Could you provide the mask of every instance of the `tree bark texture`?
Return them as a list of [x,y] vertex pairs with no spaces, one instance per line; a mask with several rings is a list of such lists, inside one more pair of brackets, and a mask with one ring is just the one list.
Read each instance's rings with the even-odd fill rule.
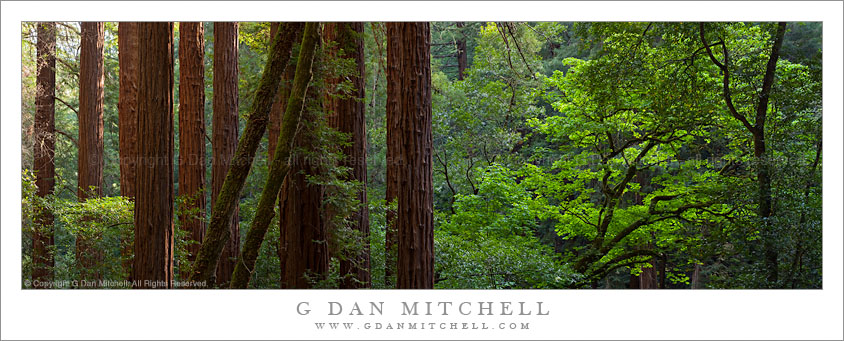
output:
[[[37,23],[37,41],[36,110],[34,124],[35,141],[33,148],[35,176],[38,196],[44,197],[53,193],[55,181],[55,165],[54,161],[55,149],[55,96],[56,30],[56,24],[52,22]],[[53,255],[50,249],[54,244],[53,222],[54,218],[50,211],[44,210],[35,219],[35,230],[32,236],[33,248],[32,255],[33,267],[32,278],[34,283],[49,282],[52,278],[52,272],[55,264]]]
[[[77,193],[80,202],[102,196],[102,190],[104,159],[103,130],[104,80],[104,22],[82,22],[81,27],[81,39],[79,81],[78,142],[78,170]],[[80,267],[86,270],[86,277],[95,280],[101,279],[100,274],[95,269],[102,258],[102,254],[93,249],[92,245],[97,237],[78,234],[76,241],[76,258]],[[88,217],[84,220],[95,219],[95,217]]]
[[[281,123],[286,107],[296,69],[296,60],[292,57],[289,62],[285,65],[276,100],[273,104],[270,115],[270,122],[268,136],[268,156],[267,160],[268,166],[272,163],[278,139],[281,129]],[[284,272],[284,262],[285,254],[277,247],[277,254],[280,266],[280,273]],[[296,37],[301,37],[303,25],[297,25],[288,29],[293,29]],[[276,36],[279,25],[278,23],[271,23],[271,38]],[[278,194],[278,201],[282,200],[281,190]],[[282,243],[281,236],[276,242],[279,246]],[[280,229],[283,224],[282,220],[278,219]],[[281,282],[281,276],[278,281]]]
[[[325,119],[319,108],[323,108],[327,92],[313,89],[304,98],[304,108],[301,114],[301,123],[298,128],[293,143],[294,150],[289,157],[289,169],[281,187],[279,200],[280,224],[279,249],[282,271],[280,287],[285,288],[311,288],[314,281],[323,280],[328,273],[330,255],[329,240],[329,223],[326,218],[331,212],[331,208],[322,206],[326,186],[309,182],[308,177],[319,177],[324,173],[326,166],[319,157],[314,157],[320,141],[316,133],[319,125],[325,123],[320,121]],[[317,40],[313,64],[319,64],[324,57]],[[323,72],[314,67],[310,73]]]
[[137,134],[137,112],[138,106],[137,102],[138,86],[138,41],[137,22],[120,22],[118,28],[119,70],[119,89],[118,112],[120,168],[120,179],[121,195],[133,199],[135,195],[136,162]]
[[188,232],[187,239],[196,243],[187,245],[188,259],[191,263],[194,261],[205,232],[205,216],[206,206],[205,183],[205,109],[204,60],[205,47],[204,40],[204,28],[202,22],[181,22],[180,30],[179,60],[180,64],[179,107],[179,194],[189,204],[182,209],[184,215],[180,217],[182,229]]
[[[138,62],[138,41],[137,22],[120,22],[118,26],[119,89],[118,112],[119,146],[120,182],[121,195],[135,201],[135,192],[137,151],[137,131],[138,116],[137,112],[138,80],[139,75]],[[123,241],[121,251],[124,271],[129,275],[128,280],[132,281],[132,262],[133,246],[131,242]]]
[[[212,175],[212,206],[218,197],[223,185],[226,175],[234,157],[238,141],[238,22],[214,22],[213,92],[212,147],[213,152]],[[238,209],[237,204],[229,222],[229,237],[226,242],[216,271],[216,284],[225,285],[229,283],[234,266],[235,258],[239,252],[240,240]]]
[[432,122],[430,52],[430,34],[429,23],[387,23],[388,34],[392,38],[400,38],[388,40],[388,53],[396,49],[394,45],[398,44],[401,51],[400,62],[400,79],[388,79],[388,83],[401,83],[401,91],[398,95],[400,112],[393,112],[401,135],[398,146],[390,143],[387,147],[397,149],[401,164],[392,166],[397,168],[398,186],[397,234],[398,244],[397,271],[397,288],[408,289],[433,289],[434,279],[434,270],[432,188]]
[[283,71],[289,60],[294,39],[294,27],[300,27],[301,23],[287,23],[280,26],[279,33],[274,39],[261,79],[260,84],[254,98],[243,134],[238,143],[235,155],[216,200],[213,204],[211,220],[206,230],[206,236],[201,245],[190,277],[191,281],[209,281],[214,275],[225,244],[229,241],[230,235],[229,225],[238,203],[238,199],[247,177],[258,147],[267,127],[270,111],[276,96]]
[[138,23],[138,36],[139,58],[137,176],[135,185],[137,189],[135,207],[135,254],[133,266],[133,277],[137,288],[171,288],[173,275],[174,227],[173,223],[174,205],[173,149],[174,141],[173,96],[174,75],[173,40],[173,24],[168,22],[145,23]]
[[[274,215],[274,205],[283,182],[291,169],[289,160],[293,147],[294,140],[302,113],[308,85],[312,77],[312,69],[316,45],[319,38],[319,23],[308,22],[304,26],[304,31],[293,84],[283,117],[279,138],[266,183],[260,197],[256,213],[247,235],[242,252],[237,262],[231,285],[232,288],[247,288],[258,252]],[[290,254],[307,265],[308,254],[298,252]]]
[[[134,201],[135,197],[136,167],[137,158],[138,88],[139,71],[138,66],[138,41],[137,22],[119,22],[118,27],[119,88],[118,111],[119,146],[120,186],[121,195]],[[132,264],[133,244],[123,240],[121,248],[121,257],[123,261],[123,269],[129,276],[128,280],[132,281]]]
[[80,55],[79,118],[79,126],[78,185],[78,198],[82,201],[90,197],[100,197],[102,193],[103,165],[103,117],[104,83],[104,22],[83,22],[81,26],[81,33],[82,39]]
[[[386,25],[387,54],[386,71],[387,84],[386,89],[387,93],[386,106],[386,142],[388,147],[386,153],[386,181],[385,200],[388,205],[394,205],[398,197],[399,181],[398,170],[402,163],[398,148],[401,144],[401,136],[398,118],[401,112],[400,103],[400,97],[403,90],[401,86],[401,56],[403,51],[400,42],[401,37],[397,24]],[[397,211],[388,206],[386,213],[385,250],[385,288],[395,288],[395,283],[397,237],[396,223]]]
[[[340,273],[341,279],[340,288],[352,288],[371,287],[370,268],[370,257],[368,244],[369,238],[369,215],[367,202],[366,181],[366,131],[365,100],[365,69],[363,36],[364,32],[363,23],[359,22],[326,24],[325,32],[326,40],[336,41],[335,54],[338,58],[353,59],[357,67],[356,74],[348,77],[354,88],[352,92],[340,97],[334,97],[327,99],[326,105],[329,119],[328,123],[333,129],[351,136],[351,145],[343,148],[344,158],[341,162],[341,166],[350,168],[351,172],[347,179],[362,183],[362,188],[358,193],[357,198],[361,204],[361,208],[355,214],[351,228],[360,232],[363,241],[366,242],[363,253],[358,255],[349,255],[350,260],[340,260]],[[329,81],[335,86],[343,80],[334,78]]]

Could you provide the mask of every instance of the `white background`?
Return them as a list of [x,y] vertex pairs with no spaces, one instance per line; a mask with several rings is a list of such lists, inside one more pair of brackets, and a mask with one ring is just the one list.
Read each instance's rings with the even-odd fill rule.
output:
[[[2,2],[2,198],[0,209],[2,220],[2,339],[112,339],[121,338],[144,339],[234,339],[333,338],[386,339],[404,338],[495,339],[842,339],[842,157],[842,2],[611,2],[573,3],[551,2],[441,2],[425,3],[365,2],[295,2],[94,2]],[[168,21],[635,21],[824,21],[824,206],[823,237],[824,263],[823,290],[755,290],[649,291],[615,290],[472,291],[466,290],[423,291],[256,290],[246,291],[177,290],[163,291],[98,290],[82,291],[54,290],[21,290],[20,263],[20,101],[21,21]],[[524,318],[491,316],[421,317],[412,321],[477,322],[530,322],[530,331],[389,330],[316,331],[313,322],[405,322],[398,310],[402,301],[544,301],[550,316]],[[385,301],[384,317],[326,317],[328,301],[356,302]],[[309,300],[314,312],[304,317],[296,314],[296,303]]]

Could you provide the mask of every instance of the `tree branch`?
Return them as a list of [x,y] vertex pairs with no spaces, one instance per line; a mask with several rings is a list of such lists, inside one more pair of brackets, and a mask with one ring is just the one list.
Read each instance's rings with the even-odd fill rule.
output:
[[78,146],[78,142],[77,141],[74,137],[67,133],[63,131],[56,128],[55,130],[56,132],[57,133],[66,137],[76,146]]
[[66,106],[76,114],[78,118],[79,113],[78,113],[77,109],[74,108],[69,104],[63,100],[58,97],[54,96],[53,97],[53,98]]
[[702,22],[699,23],[699,33],[701,41],[706,49],[708,55],[711,61],[722,71],[723,77],[723,94],[727,106],[731,115],[742,123],[751,133],[756,134],[756,130],[754,126],[749,123],[745,116],[741,115],[736,109],[733,104],[730,87],[729,56],[726,45],[723,40],[720,43],[724,56],[724,64],[720,63],[715,57],[705,37],[705,24]]

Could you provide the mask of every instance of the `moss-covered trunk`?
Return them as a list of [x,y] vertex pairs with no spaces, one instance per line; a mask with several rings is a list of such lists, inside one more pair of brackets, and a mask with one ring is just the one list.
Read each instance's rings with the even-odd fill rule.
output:
[[304,33],[293,84],[283,118],[280,132],[267,180],[262,192],[254,219],[248,233],[232,277],[231,288],[246,288],[251,277],[251,272],[254,267],[258,252],[274,214],[274,208],[278,193],[282,183],[289,170],[288,160],[292,149],[292,143],[301,114],[308,84],[312,77],[312,69],[314,54],[319,32],[319,23],[310,22],[305,24]]
[[[337,53],[342,52],[339,58],[354,60],[357,74],[348,77],[354,88],[343,97],[331,97],[326,100],[329,117],[329,124],[334,130],[351,135],[351,145],[343,147],[343,159],[340,165],[350,168],[351,172],[346,179],[361,182],[362,186],[356,197],[362,204],[358,212],[354,213],[350,227],[360,232],[360,240],[364,242],[364,248],[357,254],[351,254],[340,261],[341,288],[358,288],[371,286],[369,240],[369,217],[366,186],[366,128],[365,105],[365,81],[364,38],[364,27],[362,22],[352,22],[350,23],[335,23],[331,25],[326,24],[325,32],[326,40],[334,40],[337,44],[334,49]],[[338,77],[330,80],[335,87],[342,81]]]
[[229,223],[237,205],[239,196],[248,175],[254,157],[261,139],[265,132],[269,118],[269,113],[277,92],[282,73],[289,60],[293,43],[296,39],[294,26],[302,24],[292,23],[282,24],[278,34],[273,41],[267,63],[263,72],[260,85],[256,93],[245,128],[219,194],[213,205],[212,217],[192,270],[190,281],[208,281],[213,278],[224,246],[229,240]]

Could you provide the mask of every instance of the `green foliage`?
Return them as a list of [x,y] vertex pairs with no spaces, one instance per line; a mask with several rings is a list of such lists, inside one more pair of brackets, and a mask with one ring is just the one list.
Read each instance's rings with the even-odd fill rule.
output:
[[[822,286],[822,23],[788,23],[767,113],[765,158],[755,159],[752,136],[744,125],[730,114],[724,100],[722,74],[701,43],[699,23],[566,23],[440,22],[432,24],[433,176],[436,288],[494,288],[627,287],[632,275],[664,271],[666,288],[818,288]],[[35,24],[22,22],[22,277],[31,277],[33,218],[44,212],[55,215],[55,279],[85,278],[74,256],[76,238],[90,238],[104,255],[93,268],[106,279],[124,279],[128,271],[121,265],[129,256],[120,252],[132,239],[132,203],[119,195],[117,111],[118,75],[116,23],[107,23],[105,39],[104,198],[76,202],[79,23],[59,23],[56,104],[56,193],[43,198],[36,196],[32,156],[35,85]],[[358,202],[356,192],[365,184],[346,180],[350,169],[337,166],[351,137],[328,128],[321,100],[348,96],[350,81],[329,88],[326,78],[345,79],[357,70],[352,60],[323,56],[311,87],[322,92],[308,101],[306,109],[315,119],[301,123],[310,147],[295,150],[294,158],[317,165],[318,171],[306,176],[309,184],[324,186],[325,196],[320,212],[331,227],[328,243],[331,257],[328,277],[310,274],[313,287],[334,288],[340,284],[339,261],[355,259],[369,245],[373,289],[388,288],[396,279],[384,279],[387,255],[397,250],[385,250],[386,212],[390,205],[383,200],[386,186],[386,35],[384,23],[365,23],[364,42],[368,203]],[[777,26],[772,23],[707,23],[704,34],[717,61],[729,55],[730,91],[737,111],[755,125],[755,107]],[[239,33],[239,106],[248,108],[267,56],[270,23],[241,23]],[[278,257],[279,228],[276,216],[260,249],[250,285],[255,288],[278,288],[281,269]],[[238,204],[242,239],[254,216],[261,187],[268,174],[266,149],[258,152]],[[762,161],[769,163],[772,182],[773,216],[758,217],[757,170]],[[213,23],[206,23],[206,130],[211,132],[213,91]],[[765,277],[763,240],[774,243],[781,277],[772,283]],[[186,234],[176,220],[175,256],[177,280],[188,259]],[[370,238],[349,227],[361,205],[370,207]],[[212,200],[208,189],[206,211],[185,211],[196,198],[177,197],[176,214],[207,218]],[[469,64],[462,80],[457,80],[456,41],[465,39]],[[211,141],[207,141],[206,162],[211,165]]]
[[496,163],[486,169],[479,180],[478,194],[459,195],[455,203],[455,215],[438,214],[439,222],[435,235],[437,288],[463,288],[486,289],[509,288],[557,288],[570,286],[578,276],[566,266],[552,248],[542,244],[533,236],[538,212],[530,195],[513,177],[514,173]]
[[453,234],[438,232],[435,236],[435,288],[462,289],[517,289],[540,288],[561,288],[570,287],[580,277],[568,267],[562,264],[561,260],[549,246],[540,244],[535,237],[514,235],[503,237],[468,239]]
[[[123,263],[131,261],[131,256],[121,252],[127,248],[131,250],[134,238],[133,202],[123,197],[113,197],[91,198],[83,202],[63,199],[54,195],[40,197],[36,195],[36,188],[31,171],[25,170],[22,176],[22,208],[23,218],[22,243],[25,248],[23,254],[24,270],[21,274],[27,279],[31,271],[31,259],[26,247],[31,245],[32,233],[36,227],[32,220],[37,214],[48,213],[54,216],[55,245],[52,250],[56,264],[52,271],[56,281],[90,279],[96,272],[103,281],[122,281],[128,278],[130,269],[125,268]],[[95,250],[98,256],[94,258],[94,264],[89,267],[81,266],[75,256],[76,241],[79,237],[91,242],[90,250]]]

